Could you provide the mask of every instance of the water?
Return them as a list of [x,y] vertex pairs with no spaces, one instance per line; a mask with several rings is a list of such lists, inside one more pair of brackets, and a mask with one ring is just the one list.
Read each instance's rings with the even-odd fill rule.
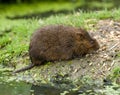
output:
[[[52,86],[47,85],[43,85],[41,86],[29,84],[22,82],[12,82],[10,83],[4,83],[0,84],[0,95],[60,95],[60,93],[64,93],[64,90],[59,89]],[[69,95],[73,95],[73,94],[69,94]],[[74,95],[78,95],[76,94],[74,94]]]
[[0,95],[58,95],[63,92],[62,90],[48,85],[44,85],[40,86],[36,85],[28,84],[24,82],[12,82],[10,83],[1,83],[0,86]]
[[21,83],[23,82],[19,83],[14,82],[10,83],[1,83],[0,86],[0,95],[30,95],[31,85],[32,84]]

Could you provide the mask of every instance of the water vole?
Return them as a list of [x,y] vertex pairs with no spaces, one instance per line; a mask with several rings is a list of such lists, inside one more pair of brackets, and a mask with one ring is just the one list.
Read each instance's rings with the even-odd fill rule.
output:
[[35,32],[33,34],[30,41],[29,52],[29,54],[32,64],[31,64],[28,66],[19,70],[16,70],[15,73],[16,73],[27,70],[35,66],[40,65],[46,62],[50,61],[54,61],[67,60],[72,59],[78,57],[84,56],[85,54],[90,53],[99,49],[99,45],[97,41],[88,34],[88,32],[80,28],[75,27],[71,26],[59,25],[47,25],[49,26],[45,26],[39,29]]

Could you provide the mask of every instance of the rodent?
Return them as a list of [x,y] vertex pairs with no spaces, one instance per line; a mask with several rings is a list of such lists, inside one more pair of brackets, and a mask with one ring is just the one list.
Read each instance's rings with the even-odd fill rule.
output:
[[34,67],[35,66],[40,65],[46,62],[66,60],[69,60],[78,57],[84,56],[86,54],[90,53],[99,49],[99,45],[97,41],[89,35],[87,31],[83,29],[71,26],[65,25],[47,25],[49,26],[45,26],[39,29],[35,32],[33,34],[30,41],[29,50],[29,55],[31,60],[31,64],[28,66],[19,70],[14,71],[14,73],[16,73],[30,69]]

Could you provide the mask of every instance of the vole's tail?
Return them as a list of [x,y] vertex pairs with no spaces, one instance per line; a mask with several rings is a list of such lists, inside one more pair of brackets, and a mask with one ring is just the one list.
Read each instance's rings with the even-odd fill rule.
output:
[[18,70],[16,70],[12,73],[18,73],[24,71],[25,71],[34,67],[35,65],[36,64],[31,64],[27,66]]

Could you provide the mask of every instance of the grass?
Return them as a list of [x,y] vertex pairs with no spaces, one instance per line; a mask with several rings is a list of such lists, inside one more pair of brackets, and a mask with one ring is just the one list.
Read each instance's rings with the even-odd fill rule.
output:
[[[0,59],[0,63],[6,63],[6,59],[7,61],[7,62],[11,60],[11,58],[13,58],[19,55],[20,55],[28,50],[28,45],[30,37],[30,36],[32,32],[35,28],[37,25],[37,21],[35,20],[30,21],[32,20],[24,21],[26,20],[21,20],[19,21],[9,21],[12,23],[11,26],[8,27],[11,28],[11,32],[4,34],[5,35],[1,37],[0,40],[0,45],[1,49],[0,50],[1,54],[0,55],[1,55]],[[4,30],[8,28],[7,27],[3,27]]]
[[[9,14],[9,15],[22,14],[20,15],[31,12],[35,12],[39,11],[42,12],[43,10],[43,9],[39,10],[39,6],[40,4],[34,5],[36,6],[30,5],[26,7],[26,4],[23,4],[21,8],[20,6],[22,5],[13,6],[15,5],[5,6],[4,11],[2,10],[0,10],[1,14],[0,15],[1,16],[0,21],[0,35],[1,33],[0,40],[0,64],[4,64],[9,65],[9,63],[13,62],[14,63],[20,58],[16,59],[14,58],[19,57],[28,53],[29,40],[32,33],[39,27],[41,27],[45,25],[54,24],[62,24],[75,26],[80,27],[80,26],[85,28],[89,30],[89,27],[86,21],[90,20],[89,24],[93,24],[97,22],[97,20],[104,19],[110,19],[119,20],[120,18],[120,9],[115,9],[111,11],[105,10],[101,11],[89,12],[84,12],[80,11],[76,13],[74,11],[73,14],[65,15],[62,14],[54,16],[50,16],[49,18],[43,19],[32,19],[24,20],[26,19],[16,20],[9,20],[4,17]],[[62,9],[66,9],[66,7],[70,7],[71,6],[71,2],[70,4],[66,3],[61,8],[57,8],[58,4],[57,6],[54,2],[52,7],[49,7],[49,10],[53,9],[54,6],[56,10]],[[48,10],[48,4],[42,6],[44,9],[46,11]],[[10,32],[5,32],[6,30],[10,30]],[[23,12],[20,11],[24,10],[23,11]],[[6,13],[3,12],[6,11]],[[71,9],[73,8],[68,8]],[[9,10],[8,8],[9,6]],[[38,8],[36,8],[37,6]]]

